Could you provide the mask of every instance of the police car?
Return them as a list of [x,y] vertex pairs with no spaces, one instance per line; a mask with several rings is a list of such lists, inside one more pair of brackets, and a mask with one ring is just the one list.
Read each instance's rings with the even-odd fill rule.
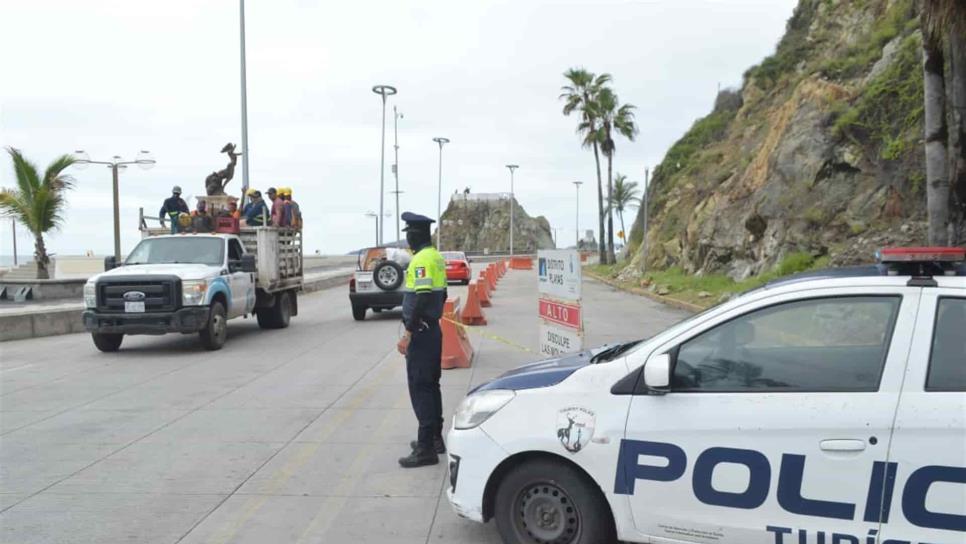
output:
[[881,250],[879,264],[814,272],[774,282],[691,318],[647,340],[625,343],[521,367],[475,389],[460,403],[449,435],[449,501],[459,515],[480,522],[493,519],[506,543],[585,543],[610,541],[737,544],[961,544],[966,542],[966,256],[961,248],[896,248]]

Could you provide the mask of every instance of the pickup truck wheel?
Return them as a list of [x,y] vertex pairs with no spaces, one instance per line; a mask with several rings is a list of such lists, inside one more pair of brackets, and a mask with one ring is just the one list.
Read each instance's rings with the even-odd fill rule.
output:
[[117,352],[123,340],[123,334],[119,333],[92,333],[92,338],[95,345],[100,352]]
[[364,306],[353,304],[352,307],[352,314],[355,321],[361,321],[365,320],[366,312],[367,308]]
[[264,329],[276,329],[285,328],[288,326],[292,312],[292,302],[291,295],[287,292],[282,292],[275,295],[274,304],[269,307],[260,309],[256,311],[256,315],[259,326]]
[[211,304],[207,326],[199,332],[199,337],[204,348],[208,350],[217,350],[222,348],[226,341],[227,337],[227,323],[226,312],[224,306],[221,302],[216,301]]
[[510,470],[499,485],[495,499],[495,522],[504,542],[519,544],[584,544],[616,541],[613,520],[600,489],[568,464],[542,459],[521,464]]

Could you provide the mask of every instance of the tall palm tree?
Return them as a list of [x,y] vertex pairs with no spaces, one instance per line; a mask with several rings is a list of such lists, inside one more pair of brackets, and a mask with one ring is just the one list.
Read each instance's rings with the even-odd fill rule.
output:
[[[634,121],[634,106],[630,104],[620,104],[618,97],[611,89],[605,87],[599,92],[593,108],[595,115],[600,121],[600,126],[598,133],[601,150],[607,158],[608,182],[608,201],[611,201],[613,193],[613,176],[612,171],[613,159],[616,148],[614,137],[615,133],[623,136],[632,141],[637,132],[637,128]],[[608,230],[607,235],[608,241],[607,245],[608,263],[616,262],[614,250],[613,223],[613,214],[609,211],[607,215]]]
[[630,207],[640,203],[638,184],[632,181],[627,181],[627,175],[616,173],[614,179],[613,191],[610,201],[610,207],[617,212],[620,221],[621,231],[624,235],[625,245],[627,238],[627,233],[623,216],[623,212]]
[[[950,235],[964,220],[963,216],[966,212],[966,152],[963,141],[966,137],[966,56],[963,50],[966,46],[966,5],[960,0],[931,0],[921,3],[921,26],[923,34],[924,114],[924,125],[928,234],[930,245],[946,245],[957,242]],[[944,48],[948,51],[949,68],[948,82],[945,74],[946,56]],[[947,127],[947,105],[953,126]],[[949,86],[949,104],[946,103],[947,82]],[[951,218],[951,211],[955,211],[955,216]]]
[[7,150],[12,159],[18,188],[12,189],[6,188],[0,189],[0,210],[15,217],[33,233],[35,240],[35,260],[37,264],[37,279],[49,279],[48,269],[49,259],[42,234],[59,227],[63,220],[62,214],[65,204],[65,192],[73,186],[73,179],[62,172],[76,161],[71,155],[63,155],[54,160],[47,168],[43,176],[39,177],[37,167],[25,158],[18,149],[9,146]]
[[564,77],[571,83],[562,87],[562,92],[559,98],[565,101],[563,113],[568,116],[575,111],[579,111],[582,116],[576,131],[582,136],[582,147],[592,147],[594,154],[598,184],[598,202],[599,226],[598,235],[599,259],[602,264],[607,262],[604,237],[604,204],[603,187],[600,164],[598,131],[599,127],[599,121],[594,114],[594,106],[598,94],[611,79],[609,74],[596,75],[582,68],[571,68],[564,73]]

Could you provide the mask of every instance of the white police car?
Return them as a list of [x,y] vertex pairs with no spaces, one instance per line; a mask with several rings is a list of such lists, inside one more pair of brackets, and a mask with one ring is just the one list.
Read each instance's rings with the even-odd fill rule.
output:
[[949,544],[966,542],[966,258],[959,248],[901,248],[881,251],[880,265],[829,270],[775,282],[689,319],[652,338],[521,367],[477,388],[461,403],[448,436],[450,475],[448,498],[458,514],[476,521],[494,519],[505,543],[583,543],[612,541],[737,544]]

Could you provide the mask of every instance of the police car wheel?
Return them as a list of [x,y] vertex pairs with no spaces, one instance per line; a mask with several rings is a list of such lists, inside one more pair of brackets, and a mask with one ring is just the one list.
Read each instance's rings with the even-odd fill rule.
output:
[[397,262],[387,260],[379,263],[373,270],[373,280],[377,287],[383,290],[390,291],[397,289],[402,285],[404,275],[402,267]]
[[582,544],[614,541],[613,522],[599,489],[571,467],[565,464],[548,460],[538,460],[519,465],[508,472],[500,484],[495,499],[495,517],[498,529],[504,542],[519,544]]

